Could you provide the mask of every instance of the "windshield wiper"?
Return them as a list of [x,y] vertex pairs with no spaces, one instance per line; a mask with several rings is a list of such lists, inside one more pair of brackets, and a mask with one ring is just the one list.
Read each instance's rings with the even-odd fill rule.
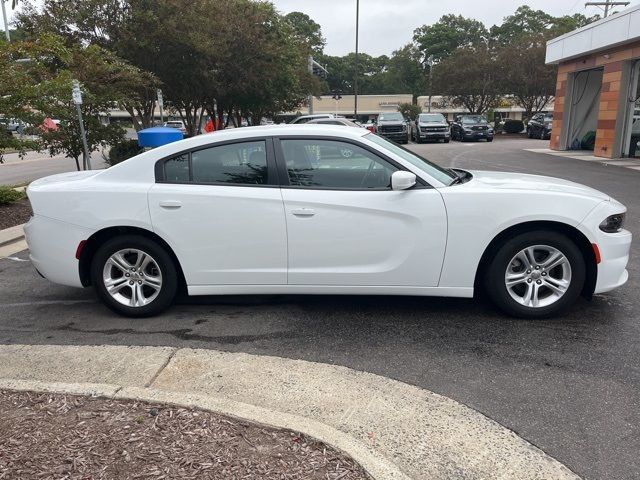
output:
[[450,186],[460,183],[463,183],[463,179],[466,178],[466,174],[461,172],[457,172],[457,171],[449,167],[448,171],[454,175],[455,175],[455,179],[454,177],[449,185]]

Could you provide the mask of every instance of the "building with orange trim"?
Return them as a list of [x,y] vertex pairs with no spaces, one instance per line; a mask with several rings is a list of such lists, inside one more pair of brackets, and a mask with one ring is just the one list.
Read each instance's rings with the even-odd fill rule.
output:
[[638,87],[640,64],[640,5],[630,8],[547,42],[546,64],[558,64],[558,70],[552,134],[550,147],[555,150],[567,150],[585,148],[592,148],[595,156],[611,158],[640,156],[640,91]]

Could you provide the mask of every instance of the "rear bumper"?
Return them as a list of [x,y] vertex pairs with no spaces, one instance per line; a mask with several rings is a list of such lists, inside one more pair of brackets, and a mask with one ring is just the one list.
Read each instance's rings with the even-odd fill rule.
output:
[[32,263],[40,275],[55,283],[76,287],[82,287],[78,266],[78,261],[75,257],[76,249],[81,241],[89,238],[91,232],[87,229],[39,215],[34,215],[24,227],[25,236],[29,249],[29,255]]

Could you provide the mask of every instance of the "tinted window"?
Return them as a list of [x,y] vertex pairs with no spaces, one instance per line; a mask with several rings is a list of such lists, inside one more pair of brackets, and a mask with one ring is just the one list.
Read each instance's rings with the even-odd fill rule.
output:
[[445,169],[406,149],[375,134],[367,134],[364,138],[369,140],[404,159],[425,172],[442,183],[446,185],[450,184],[452,180],[457,177],[453,173]]
[[288,173],[290,184],[296,186],[327,188],[366,189],[383,189],[390,188],[391,180],[391,174],[398,169],[362,147],[343,142],[326,140],[299,140],[281,140],[282,147]]
[[197,183],[223,183],[246,184],[267,184],[267,164],[266,147],[264,141],[251,142],[217,146],[192,152],[191,161],[192,180]]
[[180,183],[189,181],[189,154],[184,154],[165,161],[164,167],[165,179],[168,182]]

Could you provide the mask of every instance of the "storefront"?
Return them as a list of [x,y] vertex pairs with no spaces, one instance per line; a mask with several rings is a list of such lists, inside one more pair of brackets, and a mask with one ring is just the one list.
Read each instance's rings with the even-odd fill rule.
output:
[[640,156],[640,91],[638,84],[640,77],[640,6],[635,6],[547,42],[546,60],[548,64],[558,64],[558,70],[551,149],[558,150],[586,149],[593,150],[594,155],[606,158]]

